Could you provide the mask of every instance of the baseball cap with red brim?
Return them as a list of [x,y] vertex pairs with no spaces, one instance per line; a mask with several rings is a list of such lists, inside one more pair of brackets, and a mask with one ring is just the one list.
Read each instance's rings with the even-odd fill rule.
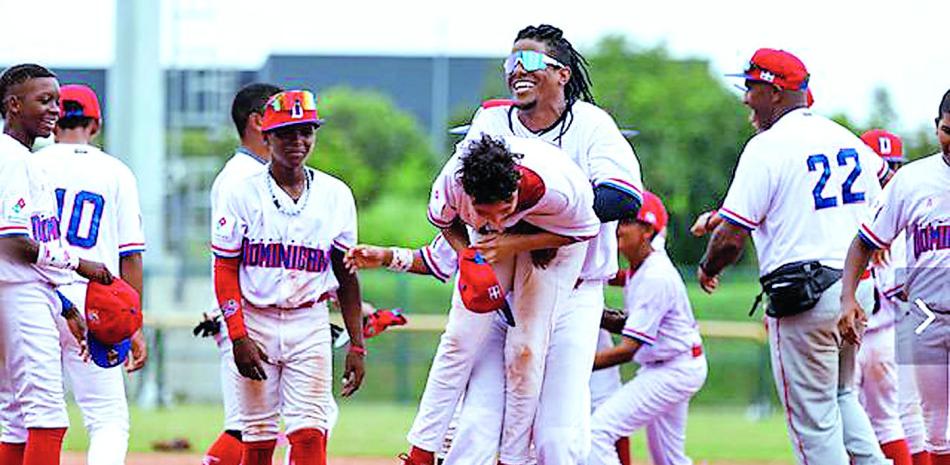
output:
[[321,126],[325,120],[320,119],[317,110],[317,100],[312,92],[305,90],[290,90],[281,92],[272,96],[265,105],[261,131],[266,132],[291,125],[306,124]]
[[803,62],[788,51],[765,48],[761,48],[755,52],[746,69],[741,73],[725,75],[729,77],[737,77],[749,80],[769,83],[781,89],[796,91],[804,91],[808,89],[809,74]]
[[883,159],[888,162],[902,163],[907,161],[904,153],[902,139],[898,136],[888,131],[881,129],[873,129],[864,133],[859,137],[869,146]]
[[656,195],[648,191],[644,191],[642,197],[643,201],[640,209],[637,214],[637,220],[652,225],[658,234],[662,233],[665,229],[668,223],[669,217],[668,213],[660,198]]
[[113,278],[111,285],[105,285],[92,281],[88,284],[85,303],[86,324],[88,328],[87,339],[90,356],[98,366],[107,368],[122,364],[127,357],[131,344],[130,339],[142,326],[143,319],[138,292],[126,282],[119,278]]
[[501,312],[510,326],[516,325],[506,298],[506,293],[501,286],[493,269],[478,252],[471,248],[465,248],[459,256],[458,283],[460,295],[465,308],[475,313],[489,313],[495,311]]
[[[97,95],[90,87],[80,84],[63,85],[60,89],[60,118],[75,117],[83,117],[101,120],[101,111]],[[63,102],[72,101],[81,107],[81,111],[67,111]]]

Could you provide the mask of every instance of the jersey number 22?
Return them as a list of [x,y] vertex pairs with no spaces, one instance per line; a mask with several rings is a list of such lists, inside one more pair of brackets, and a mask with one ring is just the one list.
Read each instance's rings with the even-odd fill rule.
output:
[[[850,173],[841,186],[842,204],[860,203],[865,201],[865,196],[863,192],[852,192],[852,186],[862,172],[857,151],[850,148],[840,149],[837,155],[837,166],[844,167],[848,165],[848,159],[853,160],[854,165]],[[821,176],[812,191],[815,210],[838,206],[838,199],[834,196],[825,198],[822,194],[831,175],[831,161],[823,154],[818,154],[808,157],[807,164],[809,172],[818,170],[819,164],[823,167]]]
[[[104,199],[101,195],[87,191],[80,191],[75,196],[66,234],[67,242],[71,245],[88,249],[94,247],[98,241],[99,226],[103,212]],[[87,206],[92,208],[88,231],[85,236],[81,236],[79,231],[82,218]],[[63,224],[62,213],[64,206],[65,189],[57,188],[55,192],[57,200],[58,214],[61,224]]]

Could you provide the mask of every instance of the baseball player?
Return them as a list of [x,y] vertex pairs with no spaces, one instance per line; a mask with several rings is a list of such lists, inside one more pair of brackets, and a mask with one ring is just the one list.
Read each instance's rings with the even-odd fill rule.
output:
[[[868,420],[853,390],[856,334],[838,330],[840,285],[839,278],[850,237],[847,231],[858,224],[880,191],[880,180],[887,172],[887,166],[862,141],[842,127],[806,109],[807,69],[797,57],[783,50],[758,49],[743,74],[747,89],[744,99],[758,132],[743,149],[725,201],[717,213],[725,220],[714,231],[698,270],[700,285],[707,293],[715,292],[720,271],[737,260],[747,237],[751,235],[757,251],[761,283],[769,297],[767,322],[775,383],[786,413],[788,431],[798,463],[830,465],[886,463]],[[861,287],[861,298],[868,304],[873,298],[872,282],[866,279]]]
[[[350,340],[344,373],[343,396],[352,395],[362,384],[364,351],[358,278],[345,269],[343,254],[356,243],[356,210],[351,191],[341,181],[305,166],[319,126],[315,96],[306,89],[275,94],[266,104],[261,126],[272,160],[266,171],[247,177],[240,188],[225,188],[212,215],[212,249],[215,255],[214,273],[215,291],[228,327],[235,363],[242,377],[238,384],[238,398],[241,415],[244,465],[270,464],[275,446],[279,421],[283,417],[291,447],[291,460],[298,465],[326,464],[326,435],[333,410],[330,331],[326,301],[330,292],[336,291]],[[332,204],[334,216],[324,209]]]
[[[597,237],[590,241],[579,281],[568,305],[556,315],[548,349],[537,419],[534,423],[533,440],[540,460],[552,463],[581,461],[589,454],[589,427],[590,397],[588,377],[595,353],[600,315],[603,308],[603,283],[617,272],[615,221],[639,207],[641,186],[638,159],[610,116],[594,105],[584,59],[555,26],[530,26],[518,32],[512,53],[505,62],[505,80],[517,104],[481,109],[476,115],[463,145],[483,134],[538,138],[560,147],[587,176],[594,189],[594,211],[603,224]],[[446,463],[484,463],[497,457],[503,412],[500,400],[505,393],[503,345],[505,326],[492,324],[489,340],[481,343],[468,337],[470,327],[453,324],[451,317],[432,365],[417,415],[407,438],[412,445],[407,463],[425,465],[433,462],[433,451],[439,448],[463,389],[467,389],[458,431]],[[489,369],[472,368],[488,364]]]
[[[600,226],[593,210],[593,196],[587,179],[563,152],[548,143],[534,139],[513,137],[495,139],[483,135],[464,146],[449,160],[434,183],[429,208],[430,221],[440,226],[447,241],[460,254],[460,271],[467,261],[463,250],[480,254],[496,270],[502,290],[511,292],[516,324],[506,335],[504,356],[507,375],[504,419],[500,463],[522,463],[528,459],[530,435],[544,372],[544,357],[554,312],[567,301],[580,272],[589,239],[596,235]],[[453,312],[452,319],[482,320],[468,326],[471,339],[481,340],[492,326],[481,323],[497,321],[476,313]],[[477,310],[466,298],[466,283],[460,278],[459,289],[465,309]],[[499,294],[489,296],[494,300],[502,300]],[[471,237],[465,227],[471,228]]]
[[648,192],[643,192],[643,204],[635,219],[621,219],[618,234],[620,252],[630,261],[631,273],[624,288],[625,309],[628,313],[620,345],[597,351],[594,364],[595,371],[613,367],[633,359],[641,366],[635,378],[614,393],[596,409],[591,420],[593,441],[589,464],[620,464],[616,443],[618,439],[629,436],[638,429],[646,426],[648,446],[653,463],[657,465],[692,464],[685,454],[685,431],[689,399],[700,389],[706,379],[707,365],[703,352],[698,326],[692,313],[683,280],[663,249],[654,249],[652,241],[666,226],[668,215],[659,198]]
[[[867,413],[884,454],[897,465],[909,465],[913,463],[912,453],[917,461],[926,460],[927,452],[923,449],[924,429],[911,366],[904,364],[907,380],[901,380],[901,367],[897,362],[895,347],[895,325],[902,306],[903,270],[906,265],[903,237],[899,237],[892,244],[888,252],[889,259],[880,259],[872,268],[875,287],[875,306],[869,314],[863,340],[857,355],[858,368],[855,372],[859,398]],[[891,170],[896,172],[905,161],[902,140],[896,135],[884,130],[876,129],[862,133],[861,139],[886,161]]]
[[[0,463],[35,465],[58,464],[62,442],[68,423],[64,399],[60,339],[56,321],[62,316],[70,319],[81,347],[85,348],[84,321],[75,308],[64,308],[55,292],[56,286],[73,282],[76,278],[75,271],[85,278],[108,284],[113,276],[103,264],[86,260],[70,253],[60,233],[54,193],[46,183],[45,173],[33,164],[29,150],[36,138],[50,136],[59,116],[59,86],[54,74],[40,65],[24,64],[10,67],[0,75],[0,114],[4,119],[4,132],[0,137],[0,295],[0,346],[0,421],[4,428],[0,443]],[[26,430],[26,439],[7,436],[17,432],[5,425],[22,425]]]
[[[947,271],[950,267],[950,192],[947,187],[950,176],[950,90],[942,98],[935,123],[942,152],[907,165],[897,173],[887,186],[872,215],[862,224],[848,251],[843,281],[841,312],[859,322],[868,306],[856,297],[858,278],[867,265],[872,252],[892,245],[901,231],[905,233],[907,266],[903,289],[913,307],[907,317],[916,329],[910,333],[914,366],[927,433],[926,444],[934,465],[950,465],[950,438],[948,428],[948,413],[950,385],[950,351],[947,346],[950,335],[950,296],[947,285]],[[846,319],[842,324],[855,325]]]
[[[61,233],[73,254],[83,258],[102,262],[114,275],[121,275],[141,296],[142,284],[142,255],[145,245],[135,177],[126,165],[91,144],[100,131],[101,115],[98,99],[93,90],[83,85],[65,85],[60,88],[60,117],[56,123],[55,136],[57,143],[40,150],[31,160],[46,173],[46,180],[54,189]],[[80,358],[80,348],[63,318],[58,320],[64,370],[70,379],[73,394],[83,416],[85,426],[89,434],[88,463],[120,465],[124,462],[129,433],[129,419],[123,376],[119,369],[104,368]],[[126,368],[130,373],[144,366],[147,354],[144,336],[139,329],[131,340],[131,358],[122,350],[115,362],[127,358]],[[83,313],[86,299],[86,283],[78,282],[58,287],[59,291]]]

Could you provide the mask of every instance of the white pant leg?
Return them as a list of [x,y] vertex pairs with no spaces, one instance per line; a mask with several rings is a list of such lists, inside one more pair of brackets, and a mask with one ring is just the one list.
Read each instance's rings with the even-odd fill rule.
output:
[[226,333],[226,329],[222,329],[222,332],[225,336],[217,341],[220,357],[219,369],[224,417],[223,429],[226,431],[242,431],[243,428],[240,419],[240,412],[238,398],[238,384],[241,380],[241,376],[234,362],[232,345],[230,340]]
[[673,405],[663,414],[658,416],[646,426],[646,437],[649,454],[653,465],[692,465],[692,460],[685,454],[685,446],[689,399]]
[[60,318],[61,305],[52,288],[44,283],[31,282],[19,284],[0,284],[0,317],[8,337],[6,361],[15,399],[22,413],[23,425],[13,427],[38,428],[67,428],[69,424],[64,396],[61,350],[55,318]]
[[914,322],[908,304],[900,302],[897,312],[896,330],[897,334],[896,343],[896,351],[898,368],[898,395],[900,416],[902,425],[911,454],[916,454],[926,450],[925,445],[926,432],[923,421],[921,403],[916,382],[913,363]]
[[[641,367],[636,376],[626,384],[595,411],[591,421],[592,437],[592,449],[588,461],[592,465],[620,465],[615,445],[618,439],[629,436],[637,430],[653,423],[655,419],[669,414],[671,409],[687,402],[702,386],[705,381],[707,370],[705,357],[698,357],[673,361],[663,365]],[[685,435],[685,417],[682,421],[668,424],[680,430],[677,434],[663,439],[666,443],[675,443],[677,435]],[[659,429],[653,432],[662,434]]]
[[[926,449],[933,454],[950,454],[950,419],[947,412],[950,407],[950,314],[936,313],[936,319],[914,340],[915,374],[926,430]],[[914,312],[915,327],[923,321],[922,312]]]
[[240,421],[242,425],[242,440],[248,442],[253,442],[277,439],[279,431],[280,409],[282,404],[280,387],[282,374],[279,329],[280,320],[276,313],[281,310],[271,309],[261,309],[245,304],[244,309],[245,323],[249,337],[259,344],[271,362],[263,363],[263,369],[268,379],[257,381],[240,376],[236,384],[238,405],[240,412]]
[[906,438],[901,423],[898,402],[898,377],[895,353],[895,333],[894,326],[889,326],[865,333],[857,355],[857,370],[855,370],[856,386],[861,404],[867,413],[878,442],[882,444]]
[[332,367],[331,340],[328,311],[325,303],[312,308],[304,309],[279,311],[280,321],[279,337],[281,346],[282,377],[280,389],[282,402],[282,412],[287,434],[303,429],[320,429],[325,435],[331,426],[331,420],[336,409],[332,394]]
[[[105,465],[124,465],[128,445],[129,433],[129,415],[123,375],[123,367],[102,368],[91,362],[85,362],[79,355],[80,348],[64,319],[60,317],[57,321],[61,345],[64,371],[70,382],[75,400],[82,414],[84,425],[89,435],[87,458],[88,464]],[[84,313],[86,284],[60,286],[59,290]]]
[[[0,442],[22,444],[26,442],[28,433],[23,424],[22,414],[14,397],[14,392],[10,373],[7,369],[5,358],[7,354],[7,346],[10,336],[6,329],[2,315],[0,315]],[[2,289],[0,289],[0,313],[4,310],[4,305]]]
[[[620,365],[608,368],[592,371],[590,379],[591,403],[591,412],[592,412],[622,386],[620,371]],[[609,348],[613,346],[613,342],[611,334],[604,329],[600,329],[598,334],[597,347],[596,351],[601,351]]]
[[500,318],[496,318],[488,335],[485,339],[481,350],[472,370],[460,411],[455,435],[448,453],[445,458],[444,465],[481,465],[496,463],[501,439],[504,408],[505,385],[504,344],[507,326]]
[[583,463],[590,454],[591,442],[591,404],[590,381],[603,307],[603,284],[598,281],[585,281],[574,290],[568,303],[555,315],[555,325],[548,353],[544,382],[542,387],[540,408],[534,431],[535,446],[540,464],[570,464]]
[[[476,314],[466,309],[462,303],[458,289],[457,278],[453,287],[452,304],[446,329],[442,335],[427,380],[417,413],[406,440],[411,444],[424,450],[434,452],[439,450],[460,398],[468,382],[475,362],[481,357],[484,341],[495,323],[497,317],[495,313],[485,314]],[[500,283],[506,290],[510,290],[514,267],[512,262],[493,266]]]

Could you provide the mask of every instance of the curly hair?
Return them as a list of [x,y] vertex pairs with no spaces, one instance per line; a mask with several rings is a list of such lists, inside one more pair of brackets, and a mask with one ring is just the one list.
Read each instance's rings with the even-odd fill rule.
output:
[[0,76],[0,117],[6,118],[6,109],[8,93],[10,88],[34,78],[56,78],[56,75],[48,69],[38,64],[20,64],[7,68]]
[[457,172],[464,191],[473,199],[473,203],[482,205],[495,203],[510,199],[517,189],[521,175],[517,167],[517,160],[521,159],[524,155],[511,152],[502,138],[494,139],[486,134],[482,134],[481,138],[470,142],[461,159],[461,167]]
[[587,67],[588,62],[572,45],[568,40],[563,37],[563,31],[555,26],[544,24],[537,26],[529,26],[518,32],[515,40],[529,39],[538,41],[546,44],[552,57],[569,67],[571,71],[571,76],[565,88],[565,97],[570,105],[578,100],[582,100],[594,104],[595,102],[591,89],[592,85]]

